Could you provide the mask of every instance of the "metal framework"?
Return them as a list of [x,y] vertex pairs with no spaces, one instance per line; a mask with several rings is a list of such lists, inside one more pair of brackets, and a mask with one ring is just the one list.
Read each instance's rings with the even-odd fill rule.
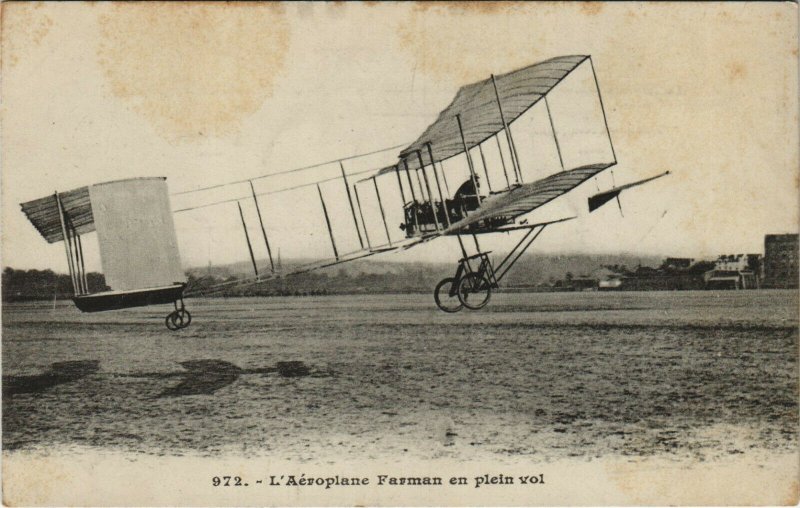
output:
[[439,170],[442,175],[442,179],[444,183],[445,187],[446,194],[449,196],[451,195],[450,192],[446,174],[444,171],[443,165],[441,161],[439,161]]
[[550,109],[548,100],[545,94],[544,101],[547,112],[548,117],[556,147],[562,171],[564,171],[565,167],[556,130],[554,124]]
[[359,213],[364,230],[366,242],[369,250],[372,250],[372,248],[369,237],[367,226],[363,216],[362,209],[359,196],[357,183],[354,187],[354,192],[356,197],[356,201],[358,208]]
[[437,230],[443,230],[440,224],[437,216],[435,203],[431,189],[428,177],[426,172],[424,163],[422,159],[421,151],[417,149],[416,153],[424,179],[426,187],[428,194],[428,201],[430,205],[435,225]]
[[256,279],[260,278],[259,277],[258,269],[249,236],[240,201],[237,205],[242,224],[245,237],[248,248],[249,253],[253,267]]
[[417,209],[416,205],[417,201],[409,168],[408,164],[406,159],[403,159],[403,162],[407,177],[409,186],[411,192],[412,198],[412,209],[415,226],[415,230],[419,232],[419,222]]
[[399,169],[399,164],[395,164],[395,172],[397,176],[399,191],[400,189],[401,199],[404,206],[406,202],[406,200],[405,195],[403,187]]
[[387,238],[388,245],[391,246],[392,244],[391,238],[389,233],[388,226],[386,220],[383,206],[377,182],[376,177],[372,177],[372,179],[374,186],[377,198],[382,219],[386,234]]
[[[536,226],[532,226],[509,253],[496,268],[495,270],[500,273],[496,276],[496,281],[499,282],[522,255],[532,244],[547,226],[547,224],[543,224],[536,229]],[[513,259],[511,259],[517,249],[520,249]],[[523,243],[531,237],[529,241],[522,247]]]
[[339,254],[338,251],[333,234],[330,219],[328,214],[326,205],[319,184],[316,185],[321,202],[323,212],[329,234],[335,258],[338,262],[339,258]]
[[456,235],[462,255],[457,264],[455,274],[440,281],[434,292],[434,298],[438,307],[445,312],[456,312],[465,307],[474,310],[480,309],[489,302],[492,290],[498,288],[500,282],[523,254],[534,242],[548,225],[575,219],[577,217],[568,217],[557,220],[529,225],[523,225],[486,231],[481,233],[500,232],[525,229],[526,232],[498,265],[494,265],[489,256],[490,252],[482,250],[478,241],[477,233],[471,233],[477,253],[469,256],[462,239],[463,232]]
[[507,172],[507,168],[505,163],[505,159],[503,155],[499,136],[494,136],[497,144],[498,151],[502,166],[505,179],[507,183],[507,189],[510,189],[511,187],[510,181]]
[[478,188],[474,166],[464,134],[462,122],[460,114],[457,114],[456,117],[463,146],[465,155],[467,159],[468,165],[474,188],[479,205],[482,202]]
[[363,250],[364,246],[363,241],[356,217],[355,211],[349,185],[343,164],[340,160],[339,162],[341,171],[344,184],[347,194],[348,200],[352,215],[360,246]]
[[479,153],[480,155],[482,164],[486,178],[487,186],[489,192],[491,193],[492,189],[490,181],[488,172],[488,168],[483,150],[481,144],[478,144]]
[[54,192],[54,198],[56,202],[61,230],[63,238],[69,273],[74,296],[79,296],[89,294],[88,281],[85,269],[82,246],[80,237],[69,216],[65,211],[62,201],[58,192]]
[[511,153],[512,162],[515,172],[517,183],[522,183],[521,168],[520,168],[512,135],[505,118],[502,103],[494,74],[492,74],[491,77],[498,105],[500,115],[506,137],[509,145],[509,149]]
[[[449,215],[446,204],[446,201],[443,194],[438,176],[436,169],[435,161],[433,156],[432,145],[429,141],[426,145],[428,151],[429,157],[440,199],[442,207],[444,211],[445,221],[448,228],[451,226]],[[438,215],[436,211],[434,205],[434,218]]]
[[275,270],[275,266],[274,264],[270,246],[264,224],[259,205],[259,201],[255,192],[254,185],[251,179],[249,182],[251,189],[253,199],[256,209],[263,237],[266,247],[270,263],[271,270],[274,274]]

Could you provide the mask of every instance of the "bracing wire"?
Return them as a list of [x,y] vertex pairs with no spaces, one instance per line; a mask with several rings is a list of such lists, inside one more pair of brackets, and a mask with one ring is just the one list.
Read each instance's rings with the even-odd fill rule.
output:
[[[313,186],[318,184],[343,178],[340,175],[335,176],[315,181],[284,188],[255,194],[257,196],[262,196],[281,193],[306,187]],[[173,213],[176,213],[205,208],[221,204],[253,198],[251,193],[249,195],[217,201],[200,205],[173,210]],[[376,169],[369,169],[351,173],[347,176],[355,176],[367,173],[374,173]],[[241,182],[236,183],[243,183],[249,180],[245,180]],[[223,184],[227,186],[231,184]]]
[[173,195],[181,195],[199,192],[247,182],[277,176],[318,168],[326,165],[368,156],[404,147],[407,143],[376,150],[370,152],[362,153],[315,164],[278,172],[260,175],[250,178],[199,188],[182,191],[171,194]]

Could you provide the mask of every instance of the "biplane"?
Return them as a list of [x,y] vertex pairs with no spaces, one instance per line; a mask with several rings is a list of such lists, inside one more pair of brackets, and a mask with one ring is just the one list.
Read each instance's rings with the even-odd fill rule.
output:
[[[595,69],[590,56],[561,56],[461,87],[452,101],[414,142],[399,150],[393,163],[348,174],[343,163],[363,155],[234,182],[175,193],[180,195],[195,194],[226,185],[247,185],[249,192],[238,197],[172,210],[165,178],[140,178],[97,184],[48,196],[20,205],[29,220],[49,243],[63,241],[74,292],[74,303],[83,313],[169,303],[175,307],[164,319],[169,330],[183,329],[192,322],[183,298],[221,292],[236,286],[257,284],[390,251],[402,251],[446,235],[457,238],[461,256],[452,275],[441,280],[434,289],[434,302],[444,312],[482,309],[507,273],[547,227],[577,218],[573,215],[529,224],[528,214],[565,195],[617,163]],[[186,212],[236,202],[253,270],[253,276],[199,288],[187,287],[178,250],[173,214]],[[286,271],[276,268],[259,198],[296,189],[315,186],[331,245],[333,257]],[[284,188],[257,191],[253,180],[325,166],[335,167],[334,176]],[[92,292],[88,289],[81,236],[96,231],[107,289]],[[269,270],[259,270],[242,206],[243,201],[253,202],[269,260]],[[498,264],[480,245],[478,235],[519,232],[521,237]],[[341,180],[345,191],[347,213],[331,216],[320,183]],[[620,192],[664,176],[667,171],[652,177],[598,192],[587,199],[589,213],[613,200],[619,201]],[[343,253],[332,227],[334,220],[351,223],[359,243],[355,249]],[[374,196],[380,220],[366,220],[361,196]],[[389,225],[386,211],[389,205],[401,210],[399,229]],[[382,199],[381,185],[394,187],[393,200]],[[470,255],[463,238],[472,237],[476,251]]]

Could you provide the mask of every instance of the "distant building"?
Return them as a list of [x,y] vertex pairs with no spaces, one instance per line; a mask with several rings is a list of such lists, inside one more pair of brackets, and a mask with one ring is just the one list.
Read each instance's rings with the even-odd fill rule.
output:
[[704,289],[703,271],[694,270],[697,264],[693,264],[693,260],[689,258],[666,258],[659,268],[640,266],[634,271],[624,270],[612,270],[598,277],[598,291],[632,291]]
[[570,280],[570,284],[572,288],[576,291],[590,291],[598,289],[598,280],[590,277],[582,276],[580,277],[575,277]]
[[761,279],[761,254],[738,254],[736,255],[720,255],[714,264],[714,268],[705,274],[706,287],[710,289],[755,289],[760,287]]
[[622,290],[623,281],[623,277],[619,275],[613,276],[598,282],[598,290],[603,291],[618,290]]
[[765,236],[764,277],[764,287],[779,288],[797,288],[799,275],[798,268],[798,234],[771,234]]
[[667,257],[661,267],[664,270],[675,271],[688,270],[692,265],[695,259],[689,258],[681,258]]

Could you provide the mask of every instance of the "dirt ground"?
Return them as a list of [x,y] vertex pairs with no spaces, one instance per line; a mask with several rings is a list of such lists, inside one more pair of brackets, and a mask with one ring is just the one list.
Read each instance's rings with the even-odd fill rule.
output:
[[97,314],[81,314],[68,303],[14,304],[3,306],[3,449],[7,453],[89,448],[165,457],[230,454],[313,463],[397,457],[412,459],[497,460],[527,458],[541,463],[569,458],[587,461],[611,456],[654,457],[708,461],[749,453],[788,453],[797,451],[798,407],[798,292],[766,291],[728,292],[498,294],[484,311],[449,315],[436,311],[430,295],[403,295],[187,300],[194,319],[189,329],[170,333],[162,322],[169,309],[156,307]]

